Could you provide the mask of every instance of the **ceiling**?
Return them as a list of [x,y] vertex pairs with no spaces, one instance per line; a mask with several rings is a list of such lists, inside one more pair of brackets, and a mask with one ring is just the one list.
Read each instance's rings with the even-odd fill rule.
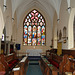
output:
[[[19,23],[19,21],[21,17],[21,16],[25,14],[25,10],[26,11],[32,8],[36,8],[35,7],[39,9],[40,10],[41,10],[45,13],[49,15],[51,21],[51,25],[53,23],[53,19],[55,11],[56,11],[57,15],[57,19],[59,19],[59,15],[61,3],[62,0],[11,0],[12,6],[12,16],[14,19],[14,14],[16,11],[17,15],[17,23]],[[69,1],[70,3],[70,0],[66,0]],[[67,1],[67,3],[68,3],[68,2]]]

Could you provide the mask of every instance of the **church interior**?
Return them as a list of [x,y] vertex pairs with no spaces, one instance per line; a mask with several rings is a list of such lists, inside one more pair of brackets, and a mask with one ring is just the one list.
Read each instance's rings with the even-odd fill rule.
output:
[[75,0],[0,0],[0,75],[75,75]]

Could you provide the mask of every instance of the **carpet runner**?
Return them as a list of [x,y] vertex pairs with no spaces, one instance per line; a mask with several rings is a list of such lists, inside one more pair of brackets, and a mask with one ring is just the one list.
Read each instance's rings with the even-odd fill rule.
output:
[[39,63],[38,61],[29,61],[28,69],[26,75],[43,75],[40,68]]
[[28,60],[35,61],[41,60],[41,57],[39,56],[28,56]]

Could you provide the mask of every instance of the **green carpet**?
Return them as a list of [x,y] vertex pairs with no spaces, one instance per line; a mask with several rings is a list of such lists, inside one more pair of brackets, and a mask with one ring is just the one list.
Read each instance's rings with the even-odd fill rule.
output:
[[40,68],[39,64],[38,63],[37,65],[38,61],[30,61],[28,67],[28,69],[26,75],[43,75]]

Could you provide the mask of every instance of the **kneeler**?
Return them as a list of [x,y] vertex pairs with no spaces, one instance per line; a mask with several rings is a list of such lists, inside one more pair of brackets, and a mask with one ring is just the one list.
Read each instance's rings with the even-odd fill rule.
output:
[[5,75],[5,71],[1,71],[0,74],[1,75]]

